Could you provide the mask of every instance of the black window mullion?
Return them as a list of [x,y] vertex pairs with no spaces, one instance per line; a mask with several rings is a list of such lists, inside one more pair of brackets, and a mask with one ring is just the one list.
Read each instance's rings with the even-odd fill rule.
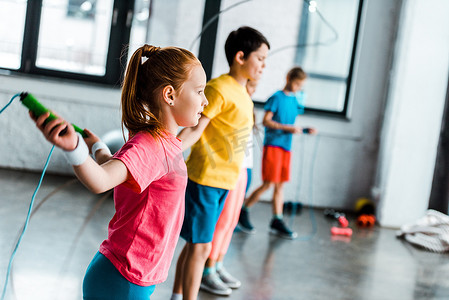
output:
[[205,5],[203,19],[203,28],[204,32],[202,33],[200,42],[198,58],[201,62],[205,71],[207,76],[207,80],[211,79],[215,49],[218,26],[219,17],[221,4],[221,0],[205,0]]
[[23,39],[22,50],[21,65],[19,69],[20,72],[28,73],[32,73],[35,71],[37,52],[39,32],[40,22],[42,7],[42,0],[36,0],[34,1],[28,1],[27,5],[25,23]]
[[132,18],[132,16],[134,9],[134,1],[122,1],[116,0],[114,3],[114,10],[112,15],[112,19],[109,43],[109,48],[107,56],[105,80],[108,83],[116,85],[120,84],[121,75],[126,65],[128,46],[130,38]]
[[363,4],[363,0],[359,0],[358,10],[357,14],[357,18],[355,26],[353,45],[352,49],[352,53],[348,73],[347,86],[346,90],[344,106],[343,108],[342,115],[347,115],[349,98],[350,94],[350,90],[352,79],[354,65],[357,45],[360,26],[362,11]]

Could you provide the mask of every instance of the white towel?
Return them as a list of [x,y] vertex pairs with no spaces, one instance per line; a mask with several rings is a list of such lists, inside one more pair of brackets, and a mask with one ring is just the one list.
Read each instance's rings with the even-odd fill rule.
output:
[[418,220],[416,223],[403,225],[397,233],[397,237],[401,237],[413,244],[421,247],[427,250],[440,253],[449,251],[449,216],[434,210],[428,210],[425,216]]

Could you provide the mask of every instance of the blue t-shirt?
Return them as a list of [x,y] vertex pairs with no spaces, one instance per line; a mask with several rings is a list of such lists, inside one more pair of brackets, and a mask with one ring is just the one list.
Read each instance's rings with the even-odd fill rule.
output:
[[[305,95],[303,91],[293,94],[286,95],[283,91],[278,91],[268,99],[264,107],[265,111],[271,111],[273,115],[272,121],[286,125],[293,125],[298,114],[304,114],[304,105]],[[276,130],[266,127],[265,128],[264,146],[276,146],[290,152],[292,141],[292,133],[286,132],[282,130]]]

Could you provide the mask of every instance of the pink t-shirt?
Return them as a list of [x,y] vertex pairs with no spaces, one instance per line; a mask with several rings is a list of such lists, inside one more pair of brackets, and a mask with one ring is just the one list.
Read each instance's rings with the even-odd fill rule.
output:
[[148,286],[160,283],[166,280],[170,265],[179,236],[184,216],[184,201],[187,178],[187,172],[181,149],[181,141],[168,133],[165,138],[155,139],[148,133],[138,133],[127,142],[113,157],[123,162],[131,175],[128,180],[114,189],[114,200],[116,212],[109,224],[108,237],[100,246],[100,252],[106,256],[126,279],[135,284],[143,286]]

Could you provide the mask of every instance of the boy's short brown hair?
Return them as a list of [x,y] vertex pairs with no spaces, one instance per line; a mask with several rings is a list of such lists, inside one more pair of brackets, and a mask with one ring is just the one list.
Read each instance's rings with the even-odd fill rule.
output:
[[287,79],[288,81],[297,80],[303,80],[307,78],[307,75],[301,67],[293,67],[287,74]]
[[233,31],[229,34],[227,39],[225,43],[225,52],[226,56],[229,66],[231,66],[233,62],[235,55],[241,50],[244,54],[245,60],[252,52],[257,50],[262,44],[266,44],[269,50],[270,49],[270,45],[268,41],[264,35],[255,29],[247,26],[243,26]]

